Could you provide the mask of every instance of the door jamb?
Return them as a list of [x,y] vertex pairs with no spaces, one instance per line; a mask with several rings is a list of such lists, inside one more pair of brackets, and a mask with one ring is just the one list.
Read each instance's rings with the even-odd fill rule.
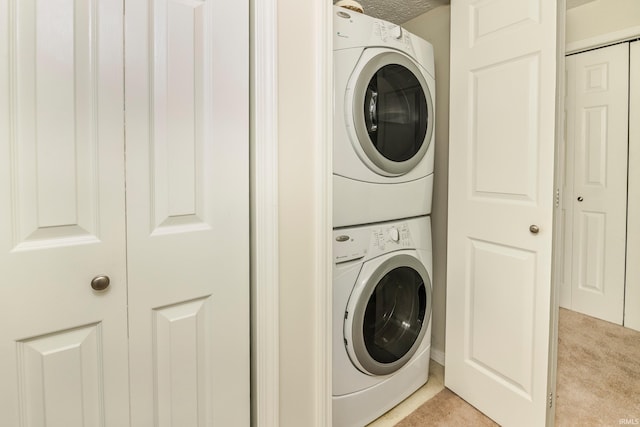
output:
[[[251,4],[251,142],[251,224],[252,368],[251,400],[252,426],[280,425],[279,320],[278,191],[278,47],[277,0],[250,0]],[[332,160],[333,62],[332,4],[321,0],[314,0],[315,38],[313,48],[315,55],[315,99],[314,158],[315,204],[318,208],[313,227],[316,245],[315,283],[310,284],[314,290],[314,322],[316,326],[312,332],[318,356],[308,367],[315,374],[315,418],[317,427],[331,425],[332,355],[331,338],[332,300]]]
[[278,222],[278,77],[277,0],[250,0],[250,103],[251,107],[250,118],[251,127],[250,150],[250,198],[251,320],[251,426],[276,426],[280,424],[279,370],[279,263]]
[[556,114],[554,186],[554,202],[552,256],[551,299],[550,303],[551,311],[549,330],[549,347],[548,364],[549,368],[547,384],[547,411],[546,426],[551,427],[555,425],[557,366],[558,334],[559,301],[563,256],[562,252],[563,232],[562,210],[560,191],[563,187],[564,167],[564,138],[565,70],[565,54],[566,12],[565,0],[558,0],[557,5],[557,25],[556,30],[557,34],[556,73]]
[[315,383],[317,387],[315,399],[315,418],[317,427],[332,425],[332,264],[333,194],[332,190],[333,176],[333,85],[333,3],[321,0],[314,0],[315,11],[314,15],[316,20],[314,47],[316,61],[315,90],[315,102],[317,103],[314,134],[315,156],[315,204],[318,210],[314,223],[315,240],[318,244],[314,287],[315,295],[315,322],[314,339],[318,355],[315,365],[310,368],[316,371]]

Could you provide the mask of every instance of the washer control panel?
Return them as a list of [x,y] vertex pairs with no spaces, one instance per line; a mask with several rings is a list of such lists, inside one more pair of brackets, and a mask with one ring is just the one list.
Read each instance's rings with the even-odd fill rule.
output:
[[406,223],[388,225],[373,229],[371,233],[371,248],[372,255],[379,255],[383,253],[395,250],[407,248],[411,246],[409,229]]
[[411,248],[412,244],[409,226],[406,222],[401,223],[383,224],[375,227],[359,228],[354,228],[346,230],[334,230],[333,254],[335,263],[340,263],[365,258],[371,258],[389,252],[401,249]]

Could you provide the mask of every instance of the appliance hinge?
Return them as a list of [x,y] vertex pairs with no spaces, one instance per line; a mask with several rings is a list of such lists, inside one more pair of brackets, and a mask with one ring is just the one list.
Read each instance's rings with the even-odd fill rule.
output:
[[348,318],[348,311],[345,311],[344,318],[346,321]]
[[553,406],[553,392],[550,392],[549,394],[548,401],[548,406],[550,410]]
[[558,208],[559,208],[560,202],[560,189],[558,188],[556,188],[555,195],[555,207]]

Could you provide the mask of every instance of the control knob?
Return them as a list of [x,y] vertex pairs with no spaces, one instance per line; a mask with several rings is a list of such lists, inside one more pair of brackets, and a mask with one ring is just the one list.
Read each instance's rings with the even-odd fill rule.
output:
[[392,37],[398,40],[401,40],[403,35],[403,31],[401,26],[395,26],[393,27],[392,27],[390,32]]

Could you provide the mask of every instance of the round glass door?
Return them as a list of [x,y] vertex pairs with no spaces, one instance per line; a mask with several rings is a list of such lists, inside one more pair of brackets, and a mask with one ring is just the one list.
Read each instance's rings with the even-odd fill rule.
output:
[[398,53],[386,51],[372,57],[363,68],[359,76],[354,93],[353,115],[357,137],[367,157],[379,168],[389,174],[400,175],[410,171],[422,158],[426,152],[430,142],[433,129],[433,108],[431,95],[423,75],[414,62],[407,57]]
[[354,352],[360,365],[369,373],[379,375],[392,373],[405,364],[417,350],[424,336],[430,316],[430,282],[424,266],[415,258],[408,255],[399,255],[388,260],[380,266],[372,276],[364,292],[359,297],[353,317],[352,338]]

